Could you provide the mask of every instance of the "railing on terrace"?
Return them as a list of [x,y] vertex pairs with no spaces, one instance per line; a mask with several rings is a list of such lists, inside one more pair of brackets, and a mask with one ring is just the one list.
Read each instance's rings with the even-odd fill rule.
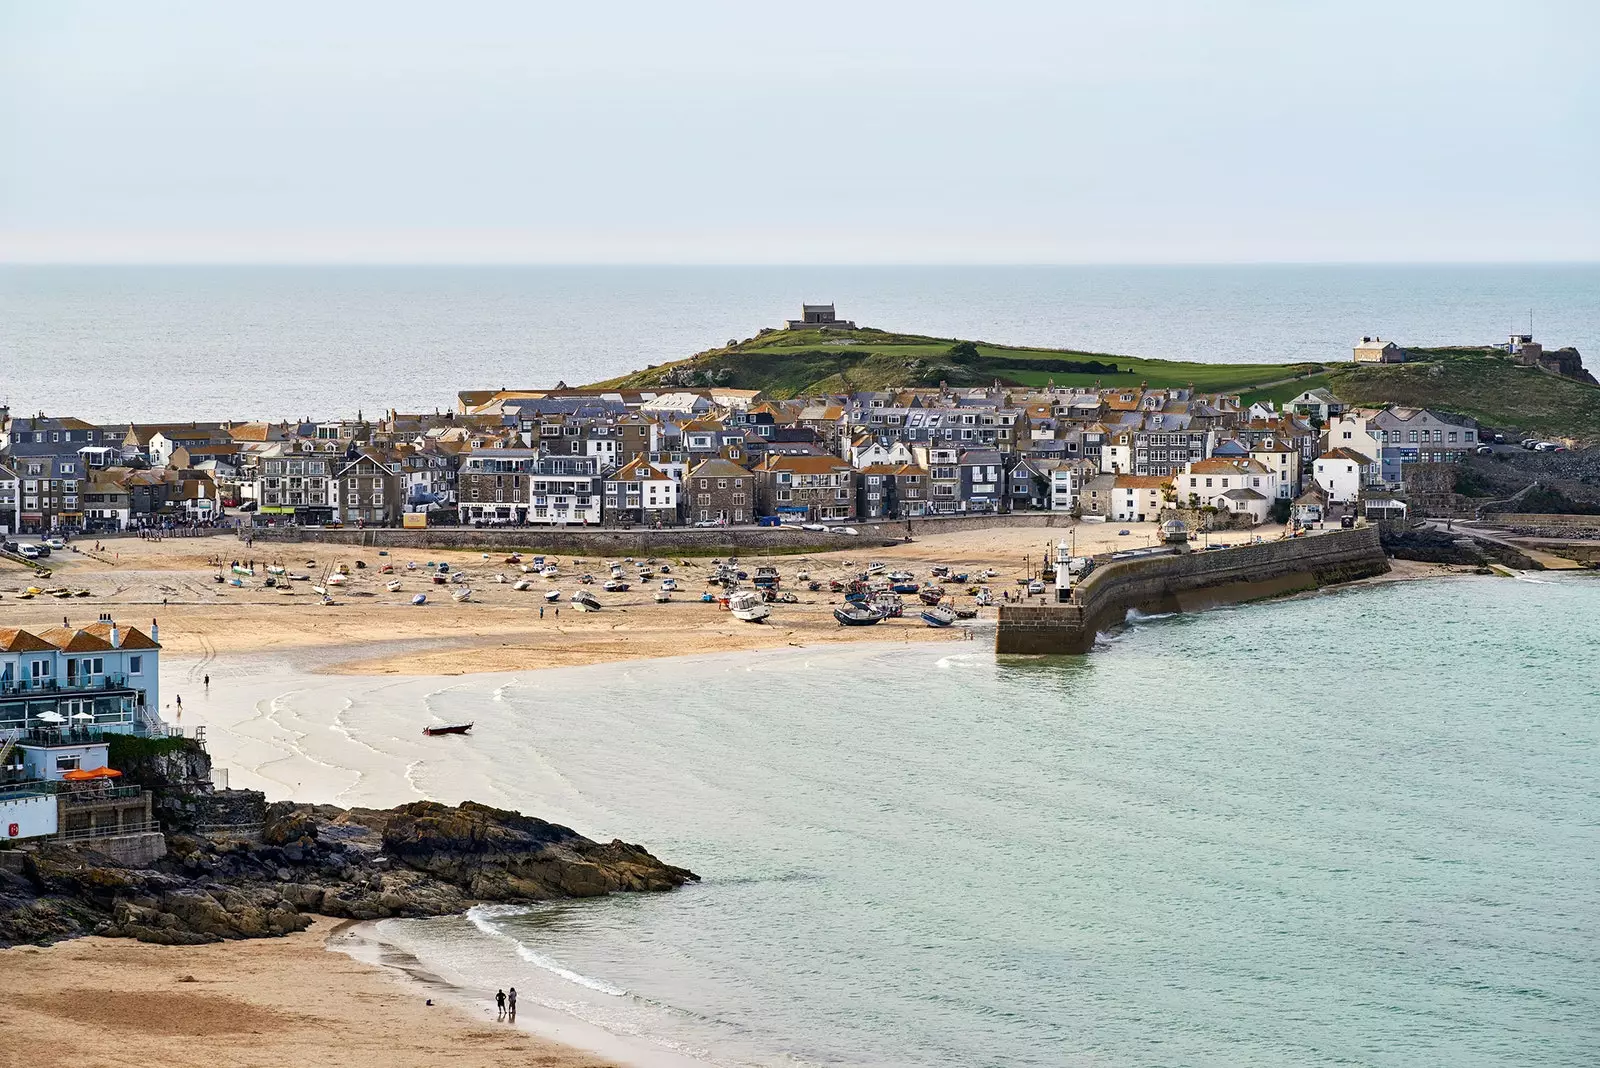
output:
[[54,837],[55,841],[66,841],[113,837],[142,833],[158,832],[162,829],[159,821],[149,820],[123,824],[117,827],[99,826],[58,831]]
[[104,692],[135,689],[129,684],[127,674],[116,673],[77,678],[68,680],[50,679],[32,680],[26,679],[12,680],[0,685],[0,696],[28,694],[43,694],[93,692]]
[[[141,796],[144,792],[143,787],[130,785],[117,787],[65,789],[56,791],[67,805],[86,805],[102,803],[108,801]],[[70,786],[75,784],[63,784]]]

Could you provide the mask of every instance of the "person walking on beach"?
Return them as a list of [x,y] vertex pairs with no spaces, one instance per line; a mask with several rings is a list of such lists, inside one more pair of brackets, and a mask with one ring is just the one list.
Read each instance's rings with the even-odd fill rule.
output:
[[514,986],[509,989],[507,996],[507,1002],[508,1022],[514,1023],[516,1018],[517,998],[517,993]]
[[206,674],[203,678],[203,684],[206,692],[209,693],[209,674]]
[[497,1019],[504,1019],[506,1015],[506,1007],[507,997],[505,991],[502,989],[497,991],[496,997],[497,1011]]
[[181,695],[175,695],[175,701],[178,714],[181,718],[182,710],[182,702]]

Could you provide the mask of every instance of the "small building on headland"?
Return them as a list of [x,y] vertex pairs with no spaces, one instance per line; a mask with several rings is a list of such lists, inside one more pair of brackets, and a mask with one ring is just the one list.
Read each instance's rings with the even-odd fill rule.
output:
[[1379,336],[1363,337],[1361,343],[1355,346],[1353,352],[1353,360],[1357,363],[1392,364],[1405,363],[1407,356],[1407,352],[1392,341],[1384,342]]
[[802,304],[802,315],[800,319],[791,319],[787,321],[787,328],[791,330],[816,329],[855,329],[856,325],[853,321],[841,320],[837,318],[834,303],[816,305]]

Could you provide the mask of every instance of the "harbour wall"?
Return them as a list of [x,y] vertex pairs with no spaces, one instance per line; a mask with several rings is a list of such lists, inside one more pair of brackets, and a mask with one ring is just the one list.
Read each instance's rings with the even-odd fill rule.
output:
[[410,530],[397,528],[335,529],[285,527],[261,528],[248,532],[256,543],[308,543],[367,547],[419,552],[429,549],[452,549],[543,552],[555,555],[744,555],[820,553],[855,548],[879,548],[888,541],[863,528],[859,537],[811,532],[790,528],[719,529],[715,528],[619,529],[597,528],[437,528]]
[[1090,650],[1098,633],[1123,622],[1130,608],[1146,612],[1195,611],[1214,606],[1262,599],[1382,574],[1390,569],[1375,527],[1370,526],[1227,549],[1112,561],[1098,567],[1074,589],[1072,603],[1040,606],[1001,606],[995,648],[1001,654],[1081,654]]

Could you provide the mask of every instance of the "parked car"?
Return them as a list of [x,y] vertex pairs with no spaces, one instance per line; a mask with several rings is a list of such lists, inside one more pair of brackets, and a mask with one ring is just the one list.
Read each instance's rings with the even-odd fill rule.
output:
[[1533,450],[1539,442],[1537,438],[1526,438],[1521,440],[1520,444],[1524,449]]
[[720,520],[704,520],[698,521],[693,525],[697,528],[710,528],[720,526]]
[[62,538],[56,537],[52,537],[45,540],[43,544],[49,548],[54,549],[65,549],[66,543]]
[[17,552],[19,543],[14,540],[5,540],[0,543],[0,550],[13,553]]
[[37,545],[29,544],[20,544],[17,550],[18,554],[26,558],[33,559],[38,559],[41,555],[40,549]]
[[763,516],[757,518],[757,525],[761,527],[776,527],[781,525],[781,518],[777,516]]
[[1491,445],[1479,445],[1475,451],[1478,455],[1489,455],[1494,451]]

